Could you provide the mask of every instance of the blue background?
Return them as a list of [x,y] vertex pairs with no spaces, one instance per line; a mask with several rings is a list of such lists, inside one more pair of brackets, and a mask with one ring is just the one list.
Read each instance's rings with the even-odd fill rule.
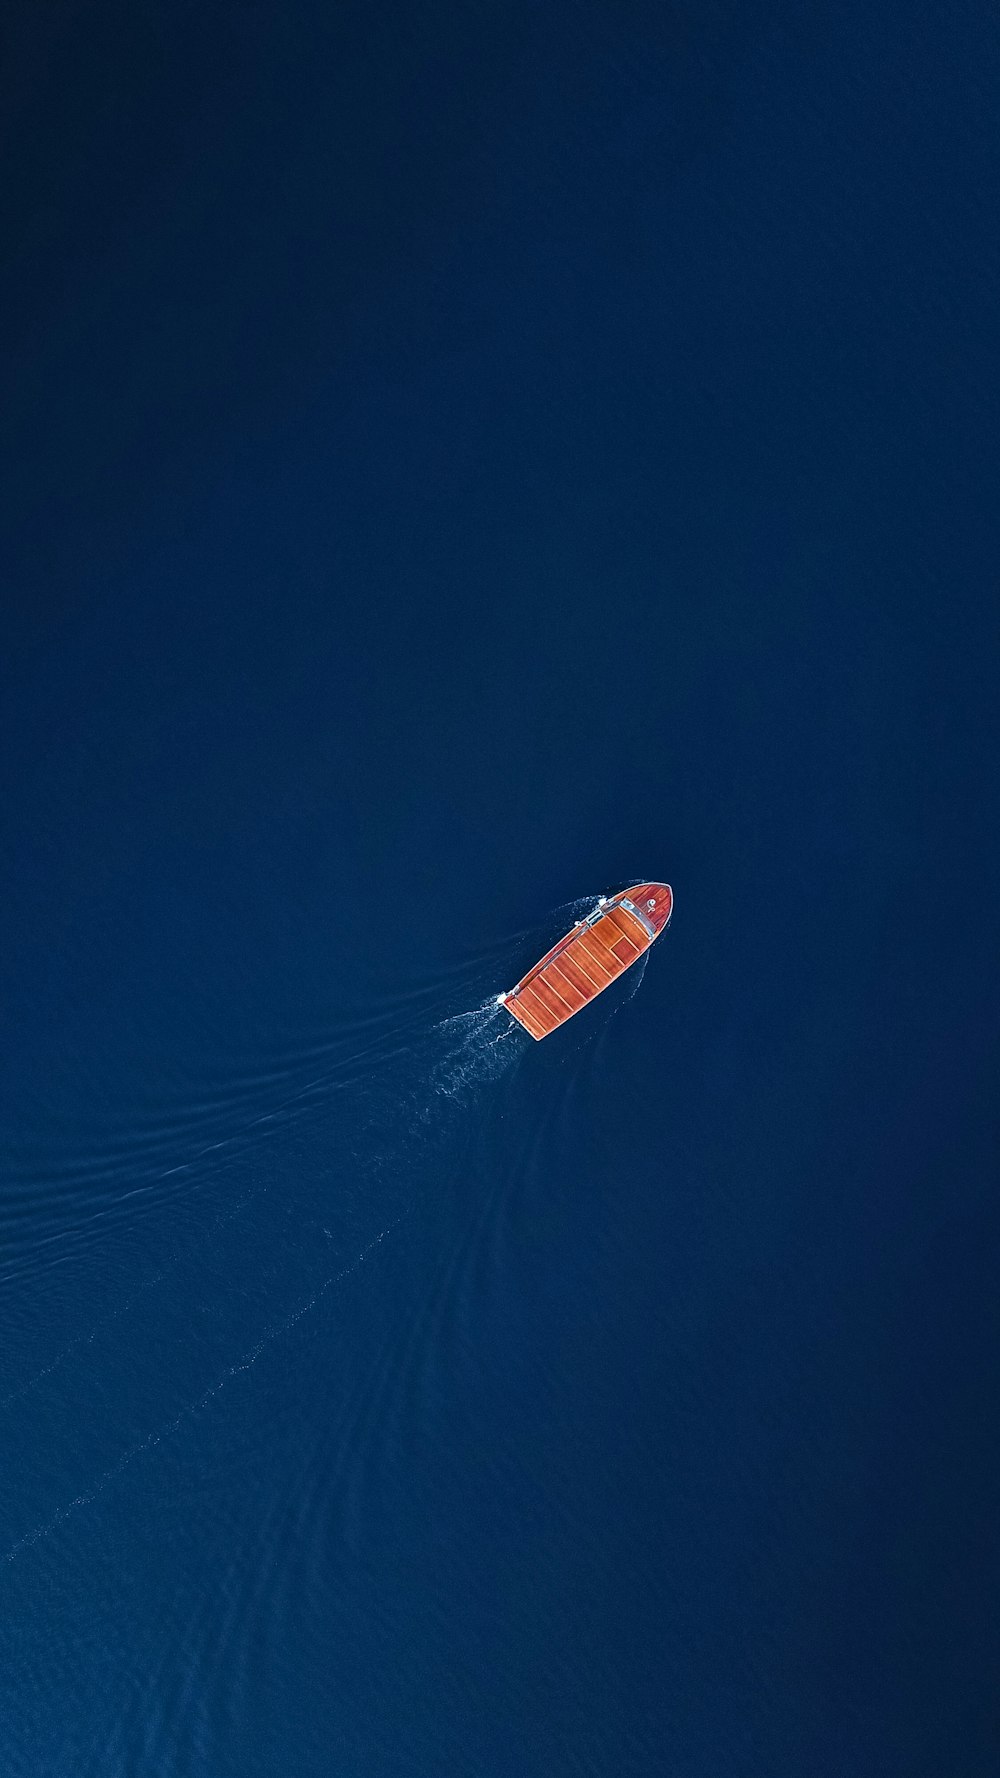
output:
[[[1000,1767],[997,1671],[996,761],[997,34],[987,7],[746,4],[197,5],[71,5],[12,7],[3,80],[2,1003],[0,1750],[5,1775],[594,1778],[984,1778]],[[644,972],[540,1047],[485,1008],[601,890],[645,876],[673,882],[678,911]]]

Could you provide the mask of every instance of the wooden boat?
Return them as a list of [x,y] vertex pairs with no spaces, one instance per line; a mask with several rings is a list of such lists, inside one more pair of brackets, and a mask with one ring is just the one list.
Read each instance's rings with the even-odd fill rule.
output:
[[669,923],[673,904],[672,889],[664,883],[637,884],[609,898],[602,897],[591,914],[573,927],[512,989],[496,998],[537,1041],[550,1034],[595,998],[644,953]]

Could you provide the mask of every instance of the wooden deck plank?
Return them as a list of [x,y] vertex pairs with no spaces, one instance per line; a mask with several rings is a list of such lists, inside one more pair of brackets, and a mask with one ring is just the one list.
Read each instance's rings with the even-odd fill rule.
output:
[[609,953],[620,935],[617,928],[608,919],[603,919],[594,924],[589,930],[590,936]]
[[584,1003],[589,1002],[600,989],[600,984],[594,982],[592,978],[586,975],[573,948],[569,948],[558,960],[560,970],[577,989]]
[[554,1027],[547,1009],[535,997],[530,986],[519,990],[508,1003],[522,1020],[533,1036],[543,1036],[548,1034]]
[[593,928],[588,928],[580,938],[579,943],[584,954],[596,968],[605,972],[610,980],[614,979],[615,975],[620,972],[620,967],[612,955],[610,949],[596,938]]
[[569,976],[568,953],[563,953],[548,964],[545,973],[546,978],[551,980],[560,994],[568,1003],[573,1011],[579,1011],[593,996],[593,990],[584,993]]
[[608,910],[607,917],[618,929],[621,934],[632,942],[640,951],[648,947],[651,940],[648,932],[639,919],[624,908],[616,907]]
[[537,977],[530,982],[523,983],[517,990],[517,998],[527,1004],[535,1017],[544,1020],[546,1013],[545,1003],[538,999],[536,987]]
[[591,995],[600,992],[606,984],[604,971],[590,959],[587,952],[578,941],[564,953],[565,960],[581,975],[588,986]]
[[548,971],[538,977],[531,984],[533,992],[543,1005],[549,1008],[553,1016],[560,1022],[574,1010],[566,1000],[561,998],[556,987],[548,978]]
[[540,1040],[550,1033],[552,1026],[548,1028],[539,1024],[530,1014],[521,1002],[516,997],[511,999],[506,1003],[510,1013],[536,1041]]

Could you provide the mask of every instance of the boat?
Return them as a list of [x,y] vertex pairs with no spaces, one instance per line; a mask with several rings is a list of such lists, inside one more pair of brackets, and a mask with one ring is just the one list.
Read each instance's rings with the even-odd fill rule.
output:
[[642,882],[609,897],[601,897],[592,912],[573,927],[512,989],[498,995],[497,1000],[536,1041],[546,1037],[585,1007],[645,953],[670,922],[674,897],[669,884]]

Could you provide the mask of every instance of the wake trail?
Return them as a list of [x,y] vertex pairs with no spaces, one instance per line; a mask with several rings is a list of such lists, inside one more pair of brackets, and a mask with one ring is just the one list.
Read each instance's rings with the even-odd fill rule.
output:
[[409,1209],[392,1220],[345,1266],[328,1276],[311,1295],[273,1325],[238,1359],[226,1367],[215,1382],[182,1407],[176,1415],[130,1447],[83,1492],[61,1507],[48,1519],[15,1541],[0,1557],[4,1563],[12,1563],[22,1551],[44,1540],[82,1509],[94,1503],[123,1472],[140,1457],[173,1436],[187,1421],[191,1421],[222,1393],[231,1380],[251,1370],[266,1349],[289,1332],[318,1305],[329,1290],[355,1273],[409,1214]]
[[[482,1005],[439,1021],[427,1034],[439,1052],[427,1068],[422,1091],[406,1112],[405,1098],[396,1108],[404,1120],[395,1140],[406,1148],[422,1125],[433,1124],[442,1097],[456,1105],[476,1097],[476,1089],[497,1079],[523,1052],[521,1028],[491,998]],[[269,1346],[289,1333],[314,1310],[331,1289],[344,1282],[370,1258],[390,1234],[416,1208],[413,1203],[392,1220],[346,1265],[332,1272],[306,1297],[268,1328],[179,1411],[130,1446],[84,1490],[0,1554],[2,1562],[10,1563],[22,1552],[46,1538],[81,1510],[94,1503],[122,1473],[205,1411],[232,1381],[250,1370]],[[11,1408],[59,1370],[73,1355],[93,1347],[100,1333],[125,1317],[154,1288],[176,1274],[184,1256],[174,1257],[131,1291],[121,1303],[86,1332],[69,1342],[46,1366],[0,1400],[0,1408]],[[212,1237],[269,1191],[266,1183],[246,1192],[239,1202],[217,1217],[207,1232]],[[276,1116],[274,1112],[253,1122],[258,1127]],[[317,1080],[304,1090],[306,1094],[321,1084]]]
[[[184,1261],[184,1255],[170,1259],[154,1274],[138,1283],[123,1301],[96,1322],[88,1332],[76,1336],[45,1366],[16,1388],[0,1398],[0,1411],[6,1410],[29,1395],[75,1354],[93,1345],[99,1335],[128,1314],[149,1291],[174,1276]],[[240,1216],[248,1206],[263,1197],[269,1189],[265,1183],[248,1193],[236,1205],[210,1223],[202,1240],[212,1241],[220,1230]]]
[[[328,1072],[307,1081],[275,1107],[246,1121],[236,1132],[205,1145],[188,1160],[157,1171],[152,1178],[122,1194],[115,1204],[94,1214],[87,1222],[107,1219],[120,1202],[152,1192],[163,1179],[195,1171],[206,1157],[224,1151],[234,1152],[266,1134],[265,1125],[282,1126],[290,1122],[310,1098],[322,1091],[336,1090],[338,1083],[335,1072]],[[25,1398],[75,1354],[90,1348],[101,1333],[126,1316],[149,1291],[173,1277],[187,1258],[186,1251],[169,1257],[152,1275],[139,1282],[118,1305],[94,1323],[90,1330],[74,1337],[46,1365],[0,1399],[0,1413]],[[250,1206],[265,1197],[269,1188],[266,1182],[245,1193],[238,1202],[211,1220],[203,1232],[202,1242],[210,1242]],[[79,1225],[52,1240],[66,1239],[83,1225]]]
[[480,1006],[445,1019],[434,1029],[446,1033],[454,1040],[451,1047],[430,1072],[430,1086],[434,1096],[457,1100],[469,1089],[496,1079],[523,1053],[523,1045],[517,1041],[522,1034],[515,1020],[499,1006],[494,996]]
[[[417,1064],[424,1077],[422,1090],[401,1095],[389,1111],[388,1124],[396,1126],[389,1148],[408,1149],[415,1135],[423,1141],[446,1100],[455,1111],[516,1064],[531,1042],[492,994],[484,1003],[447,1017],[428,1027],[414,1049],[406,1042],[404,1024],[402,1054]],[[359,1269],[415,1207],[413,1203],[394,1218],[346,1265],[328,1274],[312,1293],[270,1326],[244,1352],[170,1418],[131,1445],[83,1491],[0,1553],[5,1564],[46,1538],[76,1514],[95,1502],[123,1472],[204,1412],[232,1381],[250,1370],[269,1346],[291,1332],[329,1292]],[[293,1125],[310,1100],[322,1099],[339,1088],[362,1087],[362,1079],[346,1075],[343,1064],[307,1080],[280,1104],[251,1119],[227,1137],[205,1144],[189,1161],[157,1171],[126,1195],[145,1195],[162,1179],[195,1169],[203,1158],[222,1150],[233,1150],[282,1125]],[[172,1278],[190,1258],[186,1248],[170,1255],[86,1331],[73,1338],[37,1372],[0,1398],[0,1410],[9,1410],[42,1386],[74,1356],[94,1348],[100,1334],[126,1318],[149,1294]],[[218,1233],[266,1195],[273,1181],[256,1185],[208,1223],[202,1238],[213,1244]],[[376,1080],[401,1052],[388,1048],[389,1034],[382,1033],[367,1048],[367,1061],[375,1063]],[[382,1114],[372,1126],[386,1128]],[[384,1155],[371,1163],[382,1168]],[[589,905],[589,898],[568,907]]]

